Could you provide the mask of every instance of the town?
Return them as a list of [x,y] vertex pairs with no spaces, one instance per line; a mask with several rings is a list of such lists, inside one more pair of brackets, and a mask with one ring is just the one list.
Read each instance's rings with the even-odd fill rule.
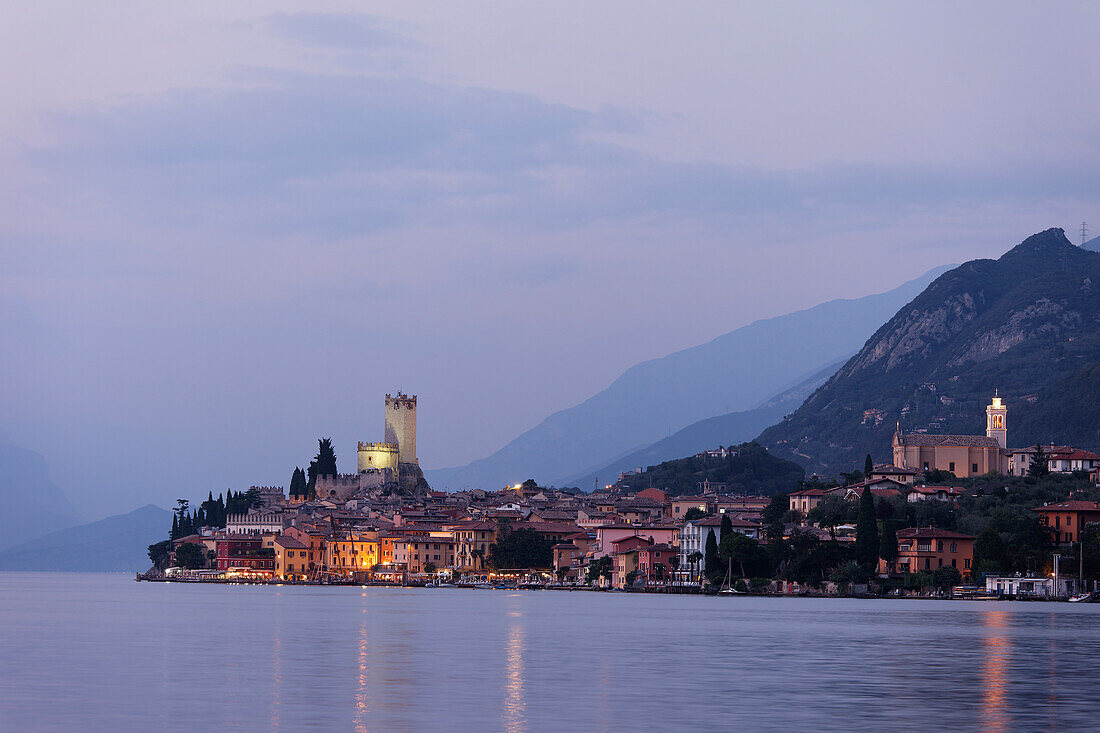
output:
[[[206,499],[196,508],[180,499],[169,539],[148,548],[155,566],[138,580],[550,588],[682,593],[816,595],[858,594],[983,598],[1093,599],[1100,563],[1100,455],[1063,445],[1008,449],[1007,404],[997,393],[988,404],[984,436],[894,432],[891,463],[875,463],[869,454],[863,467],[835,478],[813,475],[774,495],[730,494],[725,483],[703,479],[693,495],[673,495],[663,486],[636,487],[642,469],[621,474],[616,482],[594,492],[540,486],[533,478],[498,490],[434,491],[425,483],[416,452],[416,397],[400,393],[385,399],[384,441],[359,443],[356,474],[338,474],[332,442],[323,438],[309,470],[294,469],[288,493],[281,487],[259,486]],[[691,458],[700,467],[729,465],[763,448],[751,443],[708,450]]]

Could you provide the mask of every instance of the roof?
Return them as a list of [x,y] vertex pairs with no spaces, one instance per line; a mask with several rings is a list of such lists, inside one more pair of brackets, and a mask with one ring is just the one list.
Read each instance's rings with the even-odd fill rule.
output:
[[911,469],[889,465],[881,465],[873,467],[872,474],[893,475],[915,475],[917,472]]
[[986,436],[964,435],[938,435],[913,433],[900,436],[900,444],[904,446],[955,446],[989,448],[1001,449],[998,439]]
[[1095,501],[1075,500],[1063,502],[1047,504],[1043,506],[1034,508],[1032,511],[1042,512],[1045,511],[1100,511],[1100,502]]
[[281,535],[275,539],[275,543],[286,549],[305,550],[310,548],[310,546],[291,536],[285,535]]
[[976,539],[972,536],[959,533],[934,527],[925,527],[923,528],[909,528],[898,530],[896,534],[899,539],[925,538],[938,539],[967,539],[971,540]]

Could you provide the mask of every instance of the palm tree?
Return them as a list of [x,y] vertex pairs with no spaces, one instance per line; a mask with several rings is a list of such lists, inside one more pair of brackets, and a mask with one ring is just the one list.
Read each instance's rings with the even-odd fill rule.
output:
[[702,561],[704,557],[702,553],[698,551],[693,551],[687,558],[689,563],[691,564],[692,568],[693,577],[697,577],[697,570],[696,570],[698,563]]

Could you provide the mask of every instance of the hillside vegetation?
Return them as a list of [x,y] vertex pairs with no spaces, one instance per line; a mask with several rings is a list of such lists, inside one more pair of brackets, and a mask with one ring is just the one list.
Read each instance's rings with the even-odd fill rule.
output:
[[877,331],[862,349],[796,411],[761,434],[757,440],[778,456],[789,458],[812,470],[833,472],[858,466],[868,452],[878,460],[890,460],[890,440],[897,423],[907,432],[984,434],[985,408],[996,389],[1009,406],[1008,423],[1010,448],[1051,441],[1096,450],[1100,445],[1100,255],[1071,245],[1061,229],[1051,229],[1031,237],[996,260],[973,260],[942,275]]
[[667,490],[672,496],[691,495],[698,492],[697,484],[704,481],[725,483],[729,494],[770,495],[792,490],[805,476],[804,470],[797,463],[775,457],[757,443],[744,443],[725,458],[712,458],[697,456],[663,462],[629,478],[625,483],[635,490],[654,487]]

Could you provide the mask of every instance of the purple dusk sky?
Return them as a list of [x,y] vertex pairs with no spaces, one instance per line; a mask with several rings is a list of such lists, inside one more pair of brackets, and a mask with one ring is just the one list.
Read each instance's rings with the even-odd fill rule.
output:
[[43,453],[55,479],[89,518],[253,484],[282,484],[315,453],[317,436],[332,435],[343,469],[353,467],[355,440],[381,440],[383,395],[399,388],[420,395],[419,457],[426,468],[458,465],[486,455],[549,414],[591,396],[636,362],[697,344],[761,317],[891,288],[940,264],[998,255],[1032,233],[1057,225],[1074,235],[1083,219],[1100,216],[1099,7],[1091,3],[635,3],[374,3],[368,16],[357,3],[25,3],[0,10],[0,380],[0,439]]

